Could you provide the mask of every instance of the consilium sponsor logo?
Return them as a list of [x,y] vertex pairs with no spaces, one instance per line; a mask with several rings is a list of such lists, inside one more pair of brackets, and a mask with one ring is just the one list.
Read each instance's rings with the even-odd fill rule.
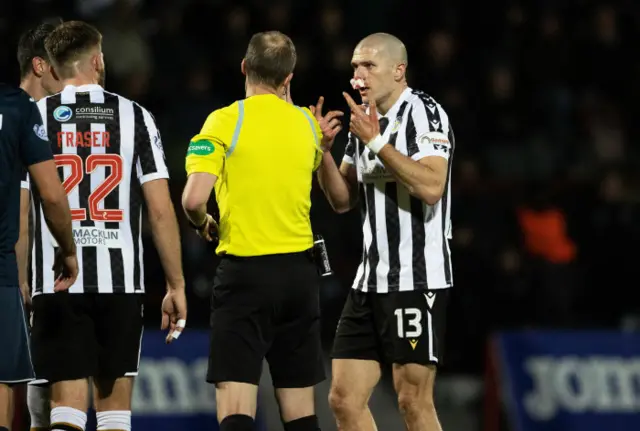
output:
[[91,106],[87,107],[79,107],[75,109],[76,114],[100,114],[113,115],[115,111],[111,108],[106,108],[98,106]]
[[537,356],[526,360],[524,367],[533,383],[533,389],[524,395],[523,403],[526,411],[532,419],[540,421],[550,420],[563,411],[575,414],[595,413],[604,414],[638,414],[640,410],[640,357],[628,358],[612,356],[593,356],[587,357],[567,356],[563,357]]
[[208,364],[208,359],[203,357],[189,363],[177,358],[168,357],[160,359],[146,358],[142,357],[140,365],[139,373],[135,381],[135,388],[132,401],[132,410],[136,416],[173,416],[183,414],[215,414],[216,410],[215,393],[215,385],[206,383],[206,375]]
[[91,105],[89,106],[83,106],[75,108],[75,115],[77,119],[82,120],[115,120],[115,110],[112,108],[106,108],[102,106],[96,105]]
[[54,119],[59,122],[66,122],[72,118],[73,112],[68,106],[62,105],[60,106],[59,106],[54,110],[53,115]]
[[199,140],[197,141],[191,141],[188,150],[187,155],[194,155],[203,156],[211,154],[215,151],[215,147],[210,141],[206,140]]

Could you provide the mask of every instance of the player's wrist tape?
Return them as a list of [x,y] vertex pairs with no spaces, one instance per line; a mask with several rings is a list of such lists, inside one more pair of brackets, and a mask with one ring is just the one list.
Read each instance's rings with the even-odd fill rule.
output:
[[[179,319],[176,323],[176,328],[179,328],[184,329],[186,325],[186,320],[184,319]],[[171,337],[175,340],[177,340],[181,334],[183,332],[181,331],[175,330],[171,335]]]
[[373,153],[378,154],[381,150],[387,143],[384,139],[379,133],[378,135],[371,140],[367,145],[367,146]]

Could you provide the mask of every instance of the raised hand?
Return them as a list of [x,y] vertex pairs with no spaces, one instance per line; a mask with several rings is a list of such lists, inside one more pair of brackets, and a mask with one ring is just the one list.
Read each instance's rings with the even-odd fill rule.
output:
[[367,144],[380,134],[380,129],[375,101],[370,101],[369,106],[369,114],[366,113],[365,108],[359,105],[345,92],[342,93],[351,111],[350,122],[350,131],[358,137],[363,143]]
[[331,148],[337,135],[342,129],[342,125],[340,119],[345,113],[336,110],[328,112],[324,117],[322,114],[322,110],[324,101],[324,97],[321,96],[318,100],[316,106],[310,106],[309,108],[319,124],[323,136],[321,142],[321,147],[323,151],[329,151]]

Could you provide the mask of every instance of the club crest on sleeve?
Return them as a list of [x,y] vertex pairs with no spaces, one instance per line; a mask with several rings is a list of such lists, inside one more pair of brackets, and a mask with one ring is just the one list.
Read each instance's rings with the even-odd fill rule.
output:
[[394,122],[392,126],[391,133],[397,133],[399,130],[401,126],[401,118],[397,118]]
[[205,156],[214,153],[215,149],[214,145],[210,141],[204,140],[200,140],[196,141],[191,141],[186,155],[190,155]]
[[34,125],[33,130],[37,137],[45,141],[49,141],[48,140],[47,132],[43,125],[39,125],[38,124]]

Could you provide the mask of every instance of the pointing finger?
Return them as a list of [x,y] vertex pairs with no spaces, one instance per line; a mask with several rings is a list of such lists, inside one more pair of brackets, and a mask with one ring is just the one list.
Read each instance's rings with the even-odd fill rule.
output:
[[345,92],[343,92],[343,96],[352,112],[356,112],[360,111],[357,104],[354,101],[351,97],[350,95]]
[[323,115],[322,114],[322,109],[324,100],[324,96],[320,96],[316,105],[315,114],[319,116]]
[[374,100],[371,100],[369,104],[369,116],[372,121],[376,122],[378,121],[376,104]]

